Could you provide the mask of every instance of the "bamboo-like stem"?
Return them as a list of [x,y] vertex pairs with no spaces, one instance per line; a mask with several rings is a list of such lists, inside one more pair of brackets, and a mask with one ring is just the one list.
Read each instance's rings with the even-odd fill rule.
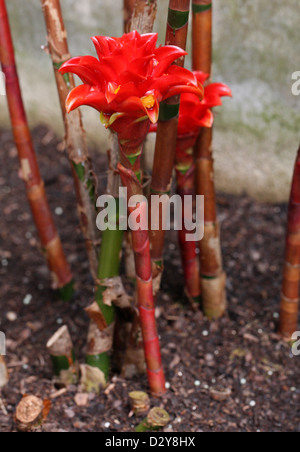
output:
[[147,418],[142,421],[136,428],[136,432],[139,433],[150,431],[158,431],[162,428],[166,426],[170,421],[170,417],[168,413],[164,409],[157,407],[153,408],[152,408],[148,414]]
[[[124,23],[124,31],[129,33],[135,30],[141,34],[152,33],[157,11],[157,0],[124,0],[124,10],[125,14]],[[131,233],[128,231],[125,235],[125,248],[124,253],[126,276],[130,279],[135,280],[135,268],[134,257],[132,249],[132,244]]]
[[[165,393],[165,380],[162,365],[161,355],[155,317],[155,305],[153,293],[152,271],[151,266],[149,232],[140,228],[132,233],[133,249],[135,257],[136,272],[137,278],[137,294],[143,340],[148,377],[151,393],[157,397]],[[136,196],[140,196],[140,203],[134,207],[128,207],[128,215],[132,215],[138,208],[141,213],[141,218],[147,214],[147,203],[143,197],[143,190],[140,181],[131,169],[125,169],[123,165],[118,165],[122,183],[128,190],[128,197]]]
[[71,57],[69,53],[67,38],[67,33],[65,28],[60,4],[60,0],[41,0],[47,31],[48,49],[50,53],[54,69],[55,76],[64,123],[66,135],[66,146],[73,176],[77,200],[79,217],[82,231],[85,241],[92,275],[95,281],[97,276],[98,256],[98,249],[100,241],[100,234],[96,226],[96,182],[86,143],[85,135],[82,124],[81,114],[79,108],[67,115],[65,104],[68,93],[75,87],[74,76],[71,74],[62,75],[59,71],[60,66]]
[[64,325],[50,338],[47,344],[47,349],[52,361],[53,366],[54,370],[55,376],[59,378],[60,382],[66,384],[73,384],[77,383],[78,377],[78,368],[76,362],[72,340],[68,329],[66,325]]
[[[144,30],[143,24],[146,20],[139,24],[137,29],[135,26],[135,22],[134,17],[136,13],[137,8],[140,9],[147,4],[147,0],[124,0],[124,9],[125,13],[124,26],[124,31],[127,33],[135,30],[142,34],[147,32]],[[127,231],[124,235],[125,235],[124,257],[125,263],[125,267],[126,277],[134,281],[135,279],[135,267],[134,256],[132,248],[132,243],[131,232]],[[152,27],[148,32],[152,32],[155,18],[156,14],[153,16]],[[147,13],[148,7],[146,13],[141,16],[150,19]]]
[[[141,34],[152,33],[157,11],[157,0],[134,0],[134,3],[130,0],[125,0],[124,3],[127,20],[127,23],[125,19],[125,32],[137,31]],[[128,377],[145,372],[145,361],[138,310],[134,310],[134,314],[130,333],[127,339],[127,343],[124,358],[124,362],[122,366],[122,375]],[[134,254],[132,248],[132,240],[131,233],[129,230],[125,235],[125,262],[126,276],[132,280],[136,278]],[[125,167],[127,165],[125,160]],[[140,165],[140,161],[137,163]]]
[[124,0],[124,29],[125,33],[127,33],[131,31],[131,25],[133,13],[135,8],[136,0]]
[[[179,232],[179,243],[181,251],[182,264],[184,273],[185,291],[188,298],[192,303],[200,303],[201,288],[200,283],[200,273],[199,258],[197,251],[196,242],[191,242],[186,240],[186,235],[190,232],[185,229],[185,209],[183,209],[183,228]],[[186,138],[181,139],[178,137],[177,143],[176,162],[177,192],[184,201],[184,196],[194,196],[195,192],[195,168],[192,149],[185,146]]]
[[116,218],[114,219],[118,230],[114,230],[110,227],[102,233],[102,239],[97,276],[96,295],[97,313],[93,310],[87,310],[91,320],[88,337],[88,348],[86,358],[86,363],[90,366],[98,369],[104,376],[105,381],[108,383],[110,367],[110,353],[113,347],[115,324],[115,314],[114,300],[106,295],[107,288],[111,279],[119,277],[120,260],[122,251],[123,232],[119,227],[119,195],[118,191],[120,183],[119,177],[115,171],[119,158],[119,146],[117,137],[112,134],[112,147],[109,156],[109,166],[107,188],[107,194],[112,196],[115,200],[116,204]]
[[5,0],[0,0],[0,57],[2,68],[6,78],[6,90],[11,122],[13,130],[14,137],[18,151],[22,174],[26,186],[28,199],[39,235],[41,243],[53,280],[53,287],[59,289],[63,298],[70,299],[73,293],[72,275],[63,250],[62,245],[56,230],[46,196],[44,185],[40,173],[35,153],[23,103],[17,72],[12,39],[6,7]]
[[[157,128],[157,134],[151,188],[151,193],[162,196],[166,194],[170,194],[175,157],[179,108],[180,97],[176,96],[160,104],[160,115]],[[186,46],[190,5],[190,0],[169,0],[169,11],[167,24],[166,41],[166,45],[175,45],[185,50]],[[155,291],[157,293],[160,287],[160,282],[163,269],[163,253],[165,233],[161,224],[159,231],[150,231],[151,251],[152,266]],[[177,60],[176,64],[180,66],[184,66],[184,58]],[[151,201],[149,206],[151,214]]]
[[[204,196],[205,209],[204,213],[205,227],[204,239],[200,242],[201,282],[202,301],[205,314],[210,318],[218,318],[225,314],[226,308],[226,276],[223,271],[221,251],[220,232],[217,216],[216,207],[216,198],[214,180],[214,168],[212,150],[212,143],[213,131],[209,128],[203,128],[200,133],[195,149],[196,179],[196,194]],[[193,0],[193,70],[201,71],[211,75],[212,61],[212,0]]]
[[280,332],[285,338],[290,339],[293,334],[298,328],[299,294],[300,270],[300,146],[295,165],[290,198],[288,216],[287,235],[286,242],[285,261],[283,277],[280,311]]
[[[98,379],[107,383],[109,378],[110,364],[110,355],[113,345],[115,325],[115,310],[112,297],[107,295],[107,288],[111,280],[119,276],[120,259],[122,250],[123,231],[119,230],[119,202],[118,198],[119,178],[113,169],[116,168],[119,158],[119,148],[118,141],[112,134],[112,148],[109,154],[109,166],[107,188],[107,194],[112,196],[115,200],[116,206],[116,218],[114,218],[118,230],[114,230],[110,227],[102,233],[102,238],[96,284],[96,302],[90,307],[86,309],[91,321],[88,336],[88,347],[86,357],[86,363],[90,369],[85,375],[85,386],[95,387],[94,381],[88,382],[88,379],[91,375],[92,380]],[[97,378],[97,373],[91,369],[93,368],[99,371]]]
[[42,424],[44,408],[45,408],[43,400],[35,396],[31,395],[25,395],[21,400],[17,406],[16,410],[15,419],[18,431],[21,432],[28,432],[38,427]]
[[[160,348],[156,325],[155,314],[155,303],[153,295],[153,287],[151,263],[149,233],[143,229],[136,231],[132,231],[132,243],[135,260],[137,296],[144,351],[150,389],[153,395],[159,396],[165,393],[165,379],[162,365]],[[141,137],[132,142],[128,141],[123,142],[119,141],[120,147],[120,157],[121,165],[118,166],[120,173],[122,183],[128,190],[128,197],[130,198],[135,195],[142,196],[143,192],[142,184],[143,176],[141,168],[141,160],[143,145],[143,137],[146,137],[149,130],[149,121],[144,121],[136,124],[135,129],[136,137]],[[128,353],[137,351],[140,357],[140,339],[138,323],[134,321],[130,339],[129,346],[126,351],[126,362],[130,364],[135,362],[128,357]],[[134,208],[128,207],[128,216],[134,212],[137,207]],[[135,363],[138,371],[143,357]],[[146,213],[144,200],[141,204],[144,216]]]
[[[104,375],[108,382],[110,366],[110,358],[109,353],[112,349],[114,332],[115,316],[115,310],[111,300],[106,301],[104,296],[107,289],[107,280],[119,276],[120,259],[123,239],[123,232],[118,229],[116,231],[109,229],[103,232],[98,271],[98,283],[96,291],[96,301],[99,308],[98,316],[102,319],[101,325],[98,323],[91,322],[88,340],[88,349],[86,357],[86,362],[89,366],[98,368]],[[94,320],[92,315],[90,320]]]
[[142,34],[151,33],[153,30],[153,25],[156,17],[157,9],[157,0],[124,0],[124,28],[126,33],[135,30]]
[[192,0],[192,19],[193,23],[192,30],[192,44],[193,48],[192,53],[192,60],[193,70],[198,70],[206,73],[207,74],[211,74],[212,68],[212,6],[212,0]]
[[[96,303],[87,309],[91,321],[88,338],[88,349],[86,357],[87,364],[100,372],[99,379],[108,382],[110,366],[110,353],[113,347],[116,355],[118,358],[118,368],[121,369],[125,353],[125,347],[123,339],[123,325],[121,321],[122,315],[121,309],[115,310],[115,300],[111,296],[107,298],[107,289],[111,282],[118,280],[119,274],[120,261],[122,250],[123,231],[119,230],[119,215],[117,214],[116,221],[117,229],[116,232],[110,228],[103,232],[101,250],[98,271],[98,277],[96,291]],[[115,170],[119,160],[119,147],[117,135],[112,134],[112,147],[109,153],[109,164],[107,190],[107,194],[112,196],[115,199],[117,212],[119,208],[118,190],[120,183],[120,179]],[[91,372],[87,372],[85,380],[87,380]],[[91,378],[96,379],[95,372]],[[126,294],[122,286],[122,294]],[[115,324],[119,330],[116,332]],[[125,310],[130,310],[127,305]],[[96,304],[96,309],[92,307]]]
[[151,403],[148,394],[144,392],[140,391],[134,391],[130,393],[129,394],[130,401],[132,412],[137,415],[143,414],[149,412]]

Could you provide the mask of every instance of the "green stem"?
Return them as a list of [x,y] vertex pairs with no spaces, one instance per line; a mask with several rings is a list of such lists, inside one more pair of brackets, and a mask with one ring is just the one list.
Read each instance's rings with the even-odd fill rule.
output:
[[59,289],[58,290],[60,299],[63,301],[70,301],[72,298],[74,294],[74,282],[72,279],[72,281],[63,287]]
[[[122,249],[123,237],[123,232],[118,229],[116,231],[108,229],[103,232],[99,263],[98,274],[99,283],[96,290],[96,301],[99,307],[106,325],[105,329],[110,327],[115,321],[115,309],[113,305],[109,306],[104,303],[103,295],[106,289],[105,280],[119,276],[120,258]],[[110,365],[109,349],[103,352],[95,354],[87,354],[86,359],[86,363],[91,366],[99,369],[104,373],[106,381],[108,380]],[[116,201],[117,211],[120,204]]]
[[[69,360],[67,356],[51,356],[51,360],[53,365],[54,373],[55,375],[59,377],[62,371],[68,371],[70,368],[70,364]],[[73,362],[75,362],[76,358],[75,357],[74,351],[72,351]]]

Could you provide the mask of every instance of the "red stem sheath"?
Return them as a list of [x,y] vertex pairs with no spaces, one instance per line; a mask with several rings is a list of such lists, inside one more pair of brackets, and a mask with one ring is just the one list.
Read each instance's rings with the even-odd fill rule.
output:
[[[131,32],[135,30],[141,34],[152,33],[157,11],[157,0],[124,0],[124,26],[125,32]],[[127,370],[131,373],[134,365],[138,373],[143,373],[145,368],[145,360],[143,346],[139,314],[138,310],[134,309],[134,314],[130,333],[128,341],[122,373],[127,376]],[[136,276],[131,234],[127,231],[125,251],[125,264],[127,277],[136,281]],[[142,176],[140,168],[141,157],[136,160],[137,169],[137,173],[139,173],[142,180]],[[128,168],[128,162],[125,156],[121,156],[121,163]],[[130,156],[130,148],[126,151]],[[131,169],[133,169],[131,164]]]
[[[132,242],[135,258],[138,304],[147,368],[148,377],[151,393],[156,396],[162,396],[165,392],[165,380],[162,363],[159,340],[157,330],[155,316],[155,304],[153,292],[152,273],[150,251],[150,244],[148,231],[140,229],[132,232]],[[128,198],[137,195],[142,195],[143,191],[140,183],[132,170],[126,168],[120,164],[118,166],[123,186],[128,188]],[[148,206],[141,199],[141,203],[135,207],[128,207],[128,214],[130,216],[138,208],[146,215]]]
[[[185,227],[185,214],[183,208],[183,227],[178,234],[181,253],[182,263],[184,273],[185,289],[187,296],[191,302],[200,302],[201,287],[200,284],[200,274],[199,257],[197,253],[197,249],[196,242],[192,242],[186,241],[186,235],[190,233]],[[177,170],[177,192],[183,199],[185,195],[194,196],[195,172],[194,164],[186,174],[183,174]]]
[[290,339],[293,334],[298,328],[299,294],[300,270],[300,146],[295,165],[289,206],[286,244],[285,261],[283,277],[280,311],[280,332],[285,338]]
[[29,128],[23,103],[17,72],[12,39],[6,7],[5,0],[0,0],[0,57],[2,68],[6,78],[6,91],[12,127],[15,141],[18,151],[22,172],[23,178],[26,184],[27,194],[33,216],[46,257],[50,271],[53,277],[53,284],[55,288],[62,288],[72,281],[72,275],[54,224],[46,196],[44,184],[41,178]]

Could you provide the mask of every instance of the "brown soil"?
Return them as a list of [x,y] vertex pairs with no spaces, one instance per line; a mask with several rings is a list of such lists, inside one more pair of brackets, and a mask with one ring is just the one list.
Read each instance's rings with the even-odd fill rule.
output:
[[[276,334],[286,211],[286,205],[269,205],[257,203],[245,196],[237,197],[221,195],[218,199],[223,238],[224,263],[228,276],[228,317],[210,324],[200,312],[192,312],[183,295],[183,280],[175,232],[169,234],[166,252],[166,269],[158,310],[158,320],[167,380],[170,386],[167,395],[161,400],[152,400],[152,406],[159,405],[167,409],[172,419],[166,431],[173,432],[222,431],[300,431],[299,387],[300,375],[300,358],[291,356],[290,346],[281,341]],[[128,393],[132,390],[147,390],[146,377],[126,381],[112,375],[112,384],[106,394],[91,395],[85,407],[78,407],[75,402],[77,387],[70,387],[63,395],[58,395],[52,381],[52,367],[44,345],[63,322],[69,326],[79,360],[83,362],[88,320],[83,308],[93,300],[92,281],[89,275],[86,255],[74,208],[74,197],[69,165],[64,155],[56,151],[62,147],[54,134],[42,125],[33,132],[36,148],[52,210],[63,208],[63,215],[54,216],[77,282],[76,296],[70,304],[61,302],[49,287],[48,271],[39,250],[37,238],[28,207],[23,182],[19,179],[17,154],[10,131],[0,131],[0,193],[1,211],[0,250],[1,301],[0,328],[7,336],[7,359],[10,375],[10,384],[2,391],[0,409],[0,432],[14,431],[14,411],[23,394],[32,394],[52,401],[52,409],[41,430],[46,432],[69,431],[133,431],[140,420],[130,416]],[[100,190],[104,188],[104,170],[106,158],[95,151],[93,155],[100,175]],[[229,390],[226,400],[215,400],[221,397],[216,390],[221,388]],[[17,315],[13,322],[12,313]]]

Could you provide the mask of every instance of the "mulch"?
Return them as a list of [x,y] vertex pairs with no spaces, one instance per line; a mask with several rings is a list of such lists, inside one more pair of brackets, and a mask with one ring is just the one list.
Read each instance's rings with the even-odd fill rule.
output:
[[[228,316],[218,321],[208,322],[200,311],[194,312],[184,297],[182,272],[176,233],[168,234],[166,249],[166,267],[157,312],[162,351],[169,390],[161,400],[151,399],[152,406],[161,406],[169,412],[171,420],[165,432],[300,432],[300,357],[293,357],[290,346],[282,341],[276,334],[284,244],[287,205],[260,204],[246,196],[234,196],[219,194],[218,200],[225,268],[227,272]],[[90,394],[86,406],[78,406],[74,400],[79,388],[72,386],[60,393],[53,383],[53,373],[45,345],[50,336],[63,324],[67,324],[74,340],[77,358],[83,363],[86,343],[88,319],[83,309],[93,300],[93,284],[89,274],[86,255],[76,216],[72,182],[69,165],[61,150],[63,146],[52,131],[43,125],[33,130],[34,141],[51,206],[69,260],[76,279],[76,295],[71,303],[63,303],[49,287],[49,275],[42,256],[38,249],[38,240],[28,207],[23,183],[18,176],[18,159],[11,132],[0,130],[0,194],[1,216],[0,243],[0,328],[7,336],[7,360],[11,381],[2,391],[0,409],[0,432],[15,432],[14,417],[15,409],[23,394],[32,394],[52,401],[52,408],[40,431],[47,432],[133,432],[141,419],[129,416],[130,411],[128,393],[132,390],[147,390],[146,377],[125,381],[117,375],[112,375],[110,387],[100,395]],[[106,157],[95,149],[92,153],[100,179],[100,190],[104,189]],[[228,390],[225,400],[220,399],[218,390]]]

